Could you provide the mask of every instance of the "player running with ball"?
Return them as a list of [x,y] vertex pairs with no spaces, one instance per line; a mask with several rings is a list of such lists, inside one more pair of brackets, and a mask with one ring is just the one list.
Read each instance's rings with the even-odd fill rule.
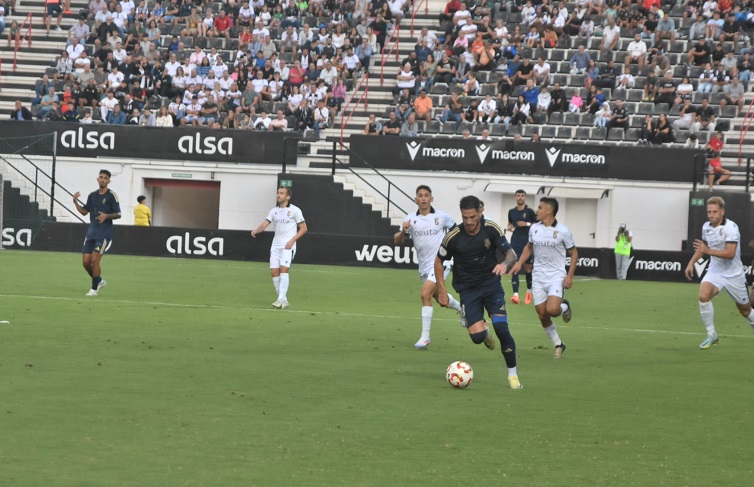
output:
[[508,370],[508,383],[513,390],[522,388],[517,375],[516,350],[515,343],[508,326],[504,292],[501,282],[501,277],[516,260],[516,256],[498,224],[484,218],[480,200],[474,196],[467,196],[461,199],[460,206],[463,224],[455,227],[448,232],[439,248],[435,262],[435,272],[439,294],[438,301],[441,305],[448,306],[449,299],[443,274],[445,262],[453,258],[453,287],[459,293],[470,337],[475,344],[485,343],[488,348],[493,349],[496,341],[489,334],[484,317],[485,308],[490,317],[495,332],[501,343],[501,348]]
[[[418,207],[417,213],[410,213],[404,218],[401,230],[394,235],[394,241],[396,245],[402,245],[407,234],[413,241],[419,263],[419,273],[422,281],[421,294],[422,308],[421,312],[422,328],[420,339],[415,343],[414,347],[419,350],[426,350],[430,343],[430,331],[433,314],[432,299],[438,299],[438,290],[436,284],[434,261],[439,247],[447,231],[455,225],[454,221],[447,213],[435,209],[431,204],[433,200],[431,189],[425,185],[419,185],[416,190],[415,201]],[[450,295],[446,306],[457,311],[461,317],[461,323],[465,328],[465,322],[462,315],[460,303]],[[449,260],[443,271],[443,278],[447,276],[450,270]]]

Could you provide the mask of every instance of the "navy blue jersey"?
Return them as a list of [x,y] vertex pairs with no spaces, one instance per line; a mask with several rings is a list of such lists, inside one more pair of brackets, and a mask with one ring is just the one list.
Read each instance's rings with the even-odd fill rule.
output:
[[519,255],[528,242],[529,226],[518,227],[517,222],[524,221],[533,224],[536,222],[536,216],[534,210],[533,210],[527,206],[522,210],[518,210],[517,206],[508,211],[508,222],[513,225],[514,229],[510,241],[512,247],[516,250]]
[[453,272],[453,288],[459,293],[464,290],[483,286],[491,282],[500,282],[500,276],[493,274],[493,268],[504,259],[498,260],[498,251],[504,255],[512,249],[502,230],[495,222],[482,218],[480,231],[470,236],[462,225],[456,225],[447,233],[438,251],[438,257],[442,260],[454,259]]
[[109,189],[102,195],[98,190],[90,193],[83,208],[89,212],[90,224],[87,233],[87,239],[96,239],[101,238],[112,239],[113,229],[113,220],[108,219],[102,224],[96,219],[100,213],[111,214],[121,212],[118,198],[116,194]]

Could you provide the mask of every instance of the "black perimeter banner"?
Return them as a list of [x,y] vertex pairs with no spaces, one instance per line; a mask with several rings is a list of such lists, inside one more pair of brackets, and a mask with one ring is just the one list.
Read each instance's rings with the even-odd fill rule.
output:
[[[285,153],[288,165],[296,165],[296,142],[283,143],[285,139],[296,139],[300,137],[297,132],[261,132],[257,131],[178,127],[172,128],[123,125],[88,124],[42,121],[7,121],[0,121],[0,135],[2,139],[43,135],[57,132],[57,155],[64,156],[94,158],[99,156],[135,159],[152,159],[264,164],[281,164]],[[32,144],[28,149],[20,152],[26,154],[49,154]],[[14,153],[19,148],[0,145],[0,153]]]
[[703,151],[686,149],[665,148],[656,146],[628,146],[536,143],[507,140],[498,140],[491,142],[453,138],[436,138],[374,137],[359,135],[350,135],[350,148],[357,154],[350,157],[350,166],[355,167],[365,167],[363,161],[378,169],[445,171],[566,177],[678,182],[692,182],[694,178],[694,155],[703,155]]
[[[257,238],[251,238],[249,231],[208,230],[156,227],[116,226],[112,246],[107,253],[126,255],[267,262],[268,258],[273,232],[265,232]],[[399,268],[416,270],[418,262],[412,246],[395,246],[391,237],[347,236],[331,234],[308,233],[297,246],[296,263],[307,264]],[[46,223],[40,229],[24,228],[4,228],[2,234],[3,244],[6,248],[45,251],[80,252],[87,225],[78,223]],[[631,280],[686,282],[684,270],[693,253],[689,251],[664,252],[660,251],[637,251],[632,254],[628,275]],[[615,257],[612,249],[579,248],[578,276],[608,278],[615,278]],[[709,260],[701,259],[694,264],[695,283],[706,273]],[[743,263],[752,262],[752,255],[743,255]],[[750,265],[745,270],[751,282],[752,270]]]

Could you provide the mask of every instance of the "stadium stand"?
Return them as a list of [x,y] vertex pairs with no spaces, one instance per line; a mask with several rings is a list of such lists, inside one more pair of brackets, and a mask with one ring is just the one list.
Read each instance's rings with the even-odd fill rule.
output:
[[[49,8],[43,0],[18,0],[18,10],[6,16],[6,25],[32,12],[34,44],[19,50],[19,69],[12,73],[6,60],[2,68],[0,107],[8,114],[17,98],[39,118],[44,90],[51,86],[75,107],[92,106],[92,93],[84,97],[85,83],[75,90],[75,61],[87,58],[98,90],[97,110],[91,110],[93,122],[106,122],[112,113],[105,90],[111,88],[123,111],[111,121],[158,123],[161,108],[171,111],[176,125],[183,123],[249,128],[279,126],[277,111],[282,109],[286,127],[314,129],[314,120],[298,121],[294,113],[298,98],[324,99],[324,107],[309,108],[338,127],[337,111],[349,99],[363,69],[337,55],[337,49],[360,45],[364,36],[372,49],[369,66],[374,78],[369,88],[369,111],[359,106],[345,127],[345,134],[368,130],[370,113],[376,114],[380,129],[403,122],[423,87],[431,101],[429,116],[417,117],[416,128],[425,136],[460,136],[465,129],[478,136],[487,128],[493,137],[529,138],[535,131],[542,140],[617,144],[653,142],[682,146],[693,132],[704,145],[712,128],[729,130],[724,162],[736,157],[740,109],[749,107],[751,2],[719,1],[599,0],[567,2],[509,0],[505,2],[429,2],[430,13],[400,0],[370,2],[315,1],[311,2],[161,2],[70,2],[71,12],[62,14],[62,31],[56,31],[54,17],[48,35],[42,17]],[[398,16],[402,16],[398,56],[381,57],[379,45]],[[246,66],[257,65],[269,87],[277,71],[289,68],[288,82],[266,90]],[[289,74],[302,56],[305,63],[331,57],[335,66],[300,66],[304,73]],[[124,51],[133,59],[143,58],[149,66],[160,60],[155,74],[123,57]],[[71,33],[85,31],[89,29],[83,48],[68,40]],[[621,98],[627,121],[611,120]],[[225,84],[224,64],[242,95]],[[194,94],[189,88],[200,80],[211,89]],[[374,74],[384,64],[385,85],[378,86]],[[175,80],[165,74],[180,65],[185,73]],[[461,104],[444,117],[454,92]],[[259,96],[244,95],[243,84],[254,85]],[[200,107],[213,94],[209,112]],[[257,124],[262,109],[271,115]],[[102,3],[110,14],[93,11]],[[668,116],[658,131],[660,113]],[[398,73],[408,63],[407,77]],[[411,90],[400,94],[399,83]],[[422,96],[422,112],[429,106]],[[60,103],[61,117],[68,104]],[[311,48],[325,54],[312,56]],[[487,94],[495,106],[491,113]],[[399,122],[389,120],[394,111]],[[291,86],[300,83],[298,94]],[[152,109],[145,118],[143,108]]]

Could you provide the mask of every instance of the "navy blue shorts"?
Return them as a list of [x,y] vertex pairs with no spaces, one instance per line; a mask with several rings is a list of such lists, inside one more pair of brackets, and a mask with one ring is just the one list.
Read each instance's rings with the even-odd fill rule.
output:
[[84,254],[90,254],[95,252],[101,254],[105,254],[112,242],[111,239],[103,237],[91,238],[87,237],[83,245],[81,253]]
[[467,322],[468,327],[480,321],[484,320],[484,313],[486,309],[488,316],[497,315],[507,316],[504,291],[499,280],[493,280],[479,288],[469,289],[459,292],[461,305]]

